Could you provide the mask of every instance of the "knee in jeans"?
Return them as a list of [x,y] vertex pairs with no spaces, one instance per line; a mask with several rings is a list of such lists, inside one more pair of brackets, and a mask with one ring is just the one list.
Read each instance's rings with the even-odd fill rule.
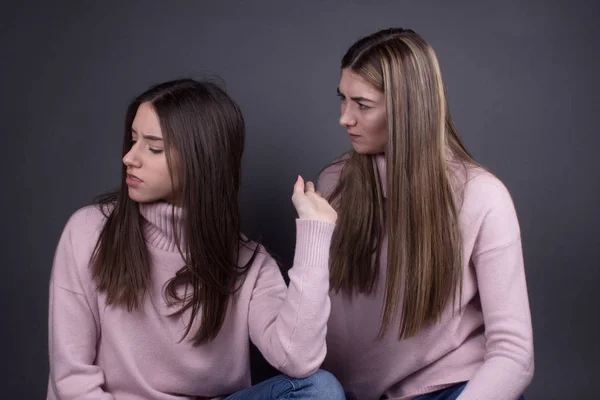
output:
[[319,369],[309,378],[311,381],[311,385],[319,395],[319,399],[334,400],[345,400],[345,396],[344,391],[341,385],[334,375],[327,371]]

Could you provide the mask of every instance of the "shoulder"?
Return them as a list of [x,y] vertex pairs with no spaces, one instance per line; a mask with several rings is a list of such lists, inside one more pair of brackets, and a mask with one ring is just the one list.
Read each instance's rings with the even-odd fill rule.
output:
[[480,243],[475,247],[486,248],[488,243],[490,246],[503,247],[497,243],[512,243],[520,237],[520,229],[515,207],[509,191],[503,182],[496,176],[490,172],[480,167],[474,167],[468,169],[464,183],[462,201],[459,205],[461,224],[466,231],[475,234],[480,237]]
[[500,208],[513,208],[513,202],[509,191],[503,182],[496,176],[490,172],[480,167],[469,167],[466,173],[467,175],[463,186],[464,206],[480,208],[485,211]]
[[89,205],[79,209],[72,214],[65,225],[65,231],[76,236],[87,236],[100,230],[103,226],[111,210],[107,208],[101,209],[101,205]]
[[465,208],[472,213],[474,209],[482,211],[499,206],[512,205],[512,201],[509,191],[502,181],[495,175],[486,169],[478,165],[473,165],[468,163],[449,161],[447,167],[448,167],[450,183],[458,201],[460,210],[465,212]]
[[92,253],[109,214],[111,210],[105,207],[103,209],[98,205],[89,205],[79,209],[72,214],[66,223],[60,240],[59,247],[68,248],[74,255],[76,259],[87,262]]
[[90,260],[106,218],[98,205],[84,207],[74,212],[68,220],[64,228],[56,249],[53,266],[52,279],[55,284],[76,293],[83,294],[87,290],[90,294],[94,288],[88,269]]
[[266,264],[272,264],[277,265],[276,261],[263,245],[251,240],[241,241],[240,242],[238,261],[239,266],[244,266],[251,262],[253,263],[249,267],[249,271],[255,269],[259,269]]
[[317,187],[320,192],[326,197],[330,195],[335,188],[335,186],[339,180],[342,171],[350,154],[346,152],[333,160],[326,164],[324,168],[320,171],[318,179]]

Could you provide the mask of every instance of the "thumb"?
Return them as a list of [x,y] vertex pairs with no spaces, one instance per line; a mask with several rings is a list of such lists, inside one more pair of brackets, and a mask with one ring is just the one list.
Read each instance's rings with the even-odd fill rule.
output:
[[296,183],[294,184],[294,188],[293,190],[295,195],[300,195],[304,194],[304,182],[303,178],[299,175],[298,175]]

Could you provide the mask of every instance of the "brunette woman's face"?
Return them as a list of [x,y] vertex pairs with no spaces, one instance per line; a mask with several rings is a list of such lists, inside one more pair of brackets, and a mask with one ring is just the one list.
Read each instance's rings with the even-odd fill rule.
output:
[[173,202],[173,187],[167,162],[162,133],[158,116],[150,103],[142,103],[138,108],[131,127],[132,146],[128,153],[123,157],[123,162],[127,168],[127,175],[126,179],[129,197],[136,202],[147,203],[161,200],[169,202]]

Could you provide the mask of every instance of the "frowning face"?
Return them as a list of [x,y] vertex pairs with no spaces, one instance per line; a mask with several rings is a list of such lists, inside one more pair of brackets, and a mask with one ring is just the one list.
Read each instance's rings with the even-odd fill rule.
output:
[[342,70],[340,82],[338,88],[338,94],[341,99],[341,112],[339,124],[346,128],[355,151],[362,154],[375,154],[384,152],[387,146],[388,138],[384,94],[371,85],[359,75],[347,68]]

